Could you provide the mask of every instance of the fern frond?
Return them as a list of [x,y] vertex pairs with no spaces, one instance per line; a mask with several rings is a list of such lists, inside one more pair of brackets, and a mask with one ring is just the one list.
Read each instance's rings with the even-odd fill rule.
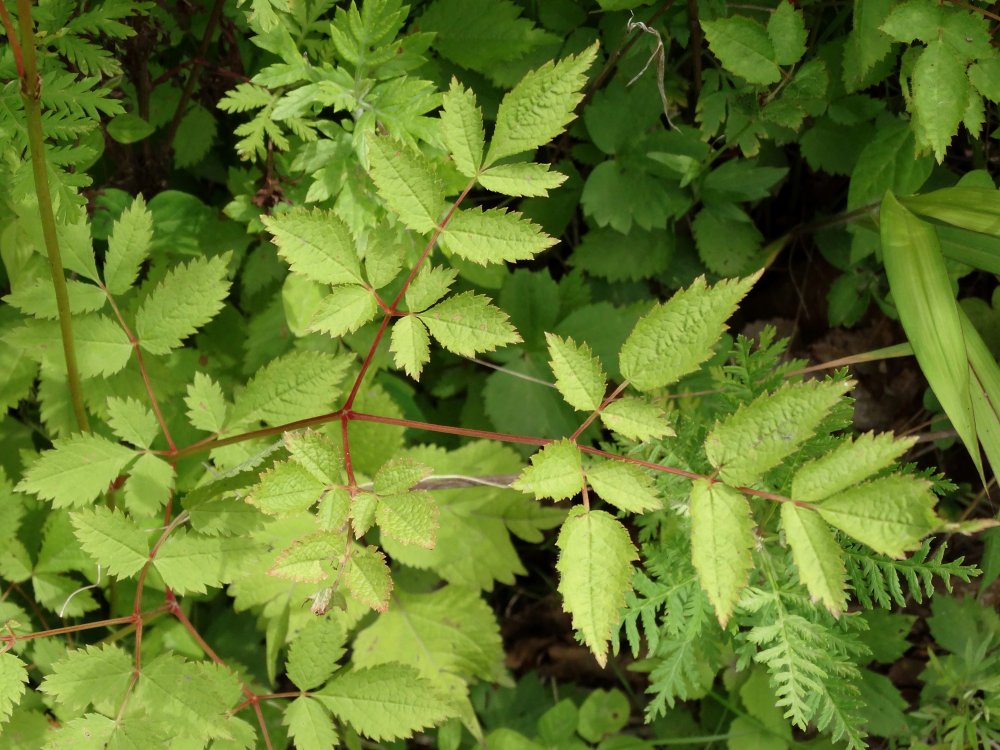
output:
[[908,559],[896,560],[849,541],[844,544],[845,560],[849,582],[859,603],[866,609],[891,608],[893,603],[904,607],[909,596],[919,603],[933,595],[935,577],[942,582],[948,592],[952,592],[952,577],[967,582],[981,571],[973,565],[965,565],[963,556],[947,563],[943,560],[947,545],[943,542],[931,553],[931,540],[927,539]]
[[241,83],[234,88],[229,90],[226,94],[217,104],[218,108],[226,112],[237,113],[261,108],[273,103],[278,97],[264,88],[250,83]]
[[71,35],[55,36],[49,42],[50,46],[58,53],[64,57],[84,75],[95,75],[112,76],[120,74],[122,69],[120,64],[110,51],[93,42],[81,37]]

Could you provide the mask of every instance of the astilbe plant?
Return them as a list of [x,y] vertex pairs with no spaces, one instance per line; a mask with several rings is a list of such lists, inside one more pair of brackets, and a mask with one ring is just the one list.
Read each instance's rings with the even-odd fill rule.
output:
[[[727,322],[760,274],[709,283],[702,277],[642,315],[609,363],[584,342],[549,332],[545,340],[556,390],[580,418],[566,437],[544,438],[424,422],[405,417],[375,374],[391,366],[417,381],[440,351],[471,358],[521,340],[505,311],[474,290],[452,291],[460,269],[531,260],[556,243],[540,226],[502,205],[505,197],[546,196],[565,176],[529,157],[570,124],[598,50],[593,46],[529,72],[501,99],[489,141],[475,93],[456,79],[443,94],[408,74],[427,40],[400,34],[408,9],[388,0],[337,12],[327,40],[343,64],[312,63],[292,37],[316,34],[320,15],[294,18],[255,1],[252,24],[259,42],[282,57],[222,100],[228,112],[260,111],[237,131],[241,155],[268,159],[292,137],[347,147],[358,161],[349,178],[374,194],[330,209],[279,204],[255,221],[288,268],[289,322],[301,334],[290,348],[252,368],[196,365],[188,342],[227,322],[243,249],[214,248],[183,262],[157,243],[157,218],[140,195],[119,214],[100,254],[68,173],[61,173],[59,211],[40,220],[73,276],[56,306],[52,274],[35,253],[9,271],[14,309],[3,340],[23,354],[29,387],[38,374],[41,411],[79,417],[40,453],[25,452],[23,475],[3,478],[0,574],[8,584],[1,602],[0,717],[17,742],[44,747],[276,747],[288,736],[302,749],[403,738],[454,718],[478,739],[483,734],[468,694],[472,682],[506,682],[498,624],[482,593],[525,572],[510,535],[538,544],[549,529],[557,535],[559,591],[579,638],[604,666],[622,628],[634,653],[647,646],[652,718],[676,700],[702,696],[728,662],[751,669],[795,726],[813,725],[856,748],[865,745],[859,710],[863,620],[846,614],[852,589],[865,607],[897,599],[899,571],[919,591],[926,573],[967,578],[972,569],[930,557],[923,538],[938,528],[933,480],[896,463],[912,443],[885,435],[850,435],[847,375],[807,381],[777,366],[778,345],[740,340],[718,379],[713,421],[666,411],[661,395],[714,358]],[[13,163],[8,230],[35,249],[34,185]],[[99,71],[111,64],[100,51],[68,34],[59,52]],[[469,438],[457,449],[403,443],[401,430]],[[598,422],[614,440],[600,449],[582,436]],[[320,119],[326,106],[353,113],[349,126]],[[257,627],[265,632],[263,653],[240,651]],[[8,598],[31,582],[31,614]],[[27,128],[67,132],[30,118],[33,92],[27,87]],[[528,466],[505,443],[537,447]],[[130,3],[102,21],[141,11],[147,6]],[[79,622],[48,628],[52,611]],[[71,114],[84,124],[97,114],[82,105]],[[30,29],[30,7],[21,4],[19,22]],[[911,573],[899,560],[920,549]],[[77,373],[67,372],[67,353],[75,349]]]

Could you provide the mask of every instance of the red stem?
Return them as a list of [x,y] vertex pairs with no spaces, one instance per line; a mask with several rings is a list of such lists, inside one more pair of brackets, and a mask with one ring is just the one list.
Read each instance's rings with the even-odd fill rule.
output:
[[66,634],[80,631],[123,624],[141,622],[141,616],[129,615],[76,625],[46,630],[20,635],[11,633],[0,635],[0,639],[10,647],[16,642]]
[[570,440],[575,443],[579,437],[583,432],[599,415],[609,404],[616,400],[628,385],[628,380],[624,380],[613,392],[604,399],[594,411],[570,436]]
[[2,20],[15,62],[19,79],[23,82],[26,77],[21,48],[18,38],[15,33],[13,25],[12,19],[7,10],[4,2],[0,0],[0,18]]
[[392,317],[392,313],[386,313],[375,336],[372,344],[363,362],[360,370],[353,384],[347,400],[343,408],[345,411],[349,411],[352,406],[360,388],[361,383],[369,368],[378,347]]

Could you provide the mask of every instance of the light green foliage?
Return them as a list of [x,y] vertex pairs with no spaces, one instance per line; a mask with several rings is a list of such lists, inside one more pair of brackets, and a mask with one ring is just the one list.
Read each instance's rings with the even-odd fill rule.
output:
[[780,80],[781,72],[776,61],[776,51],[767,29],[757,21],[744,16],[735,16],[730,18],[702,22],[706,38],[713,52],[727,69],[751,83],[758,84],[772,84]]
[[330,717],[319,700],[308,696],[303,696],[294,700],[287,708],[283,721],[288,726],[290,738],[294,740],[296,747],[302,750],[324,750],[338,745],[338,736]]
[[289,649],[286,670],[288,676],[301,690],[309,690],[322,684],[334,673],[344,653],[345,634],[343,628],[335,618],[326,617],[310,620],[293,640]]
[[673,435],[674,431],[668,422],[665,412],[655,404],[641,398],[631,397],[624,397],[616,400],[601,411],[601,419],[605,426],[626,438],[639,441],[645,441],[655,438]]
[[509,322],[507,314],[491,304],[488,298],[471,292],[466,292],[446,299],[418,316],[430,333],[445,349],[461,356],[468,357],[521,341],[521,337]]
[[16,655],[4,651],[0,656],[0,723],[5,722],[10,716],[13,708],[19,701],[25,690],[25,685],[28,681],[28,674],[24,664]]
[[551,369],[556,378],[556,385],[565,400],[578,411],[594,411],[599,407],[603,400],[607,386],[607,378],[599,361],[593,355],[586,343],[578,345],[571,339],[563,339],[553,334],[546,334]]
[[879,552],[894,557],[902,557],[904,552],[918,548],[921,539],[940,525],[933,511],[935,499],[926,481],[903,475],[891,475],[870,481],[827,498],[817,505],[819,513],[826,521]]
[[735,486],[750,485],[794,452],[806,440],[813,435],[817,427],[853,383],[844,379],[790,384],[771,394],[764,394],[715,426],[705,440],[706,455],[726,482]]
[[386,138],[372,137],[367,142],[372,177],[381,196],[406,227],[422,233],[430,232],[436,227],[444,205],[444,191],[443,186],[426,161],[421,160],[406,146]]
[[746,499],[738,491],[719,483],[711,483],[706,480],[696,480],[692,486],[690,500],[692,561],[702,588],[713,606],[719,623],[724,627],[729,620],[741,592],[747,584],[752,566],[751,551],[755,544],[753,519]]
[[108,247],[103,270],[104,281],[109,292],[116,295],[123,294],[130,289],[136,278],[143,262],[149,253],[153,230],[153,219],[141,195],[136,197],[115,223],[108,241]]
[[412,312],[422,312],[445,296],[458,275],[454,269],[425,264],[415,278],[413,282],[407,290],[404,298],[408,308]]
[[566,176],[550,169],[548,165],[532,163],[511,163],[496,165],[483,171],[478,178],[479,184],[486,189],[506,195],[521,197],[546,197],[550,191],[555,189],[565,182]]
[[430,683],[413,668],[405,664],[393,663],[341,672],[314,695],[332,714],[366,736],[376,740],[389,740],[410,735],[415,731],[437,723],[449,716],[452,711],[447,704],[431,687]]
[[383,612],[387,609],[393,585],[391,574],[383,553],[374,547],[358,547],[353,549],[348,561],[344,581],[354,597],[376,611]]
[[443,136],[457,168],[464,176],[472,178],[478,174],[482,162],[484,147],[483,115],[476,102],[475,94],[462,86],[453,77],[449,90],[445,95],[441,118]]
[[57,699],[70,710],[81,711],[91,705],[103,712],[115,711],[125,692],[134,669],[133,659],[122,648],[112,645],[86,647],[68,652],[65,657],[56,662],[40,687],[41,691]]
[[382,466],[376,474],[373,481],[375,492],[380,495],[407,492],[420,481],[433,473],[432,469],[410,458],[402,457],[391,461]]
[[502,158],[533,150],[557,136],[573,118],[573,110],[582,98],[580,90],[585,80],[584,76],[596,57],[596,47],[591,47],[581,54],[569,57],[557,63],[547,63],[524,77],[502,100],[497,114],[496,125],[485,162],[489,167]]
[[378,307],[374,295],[365,287],[349,285],[335,287],[331,293],[324,298],[315,312],[309,325],[309,330],[323,332],[335,339],[355,331],[376,317]]
[[228,254],[205,259],[196,259],[173,269],[142,303],[136,315],[136,334],[142,347],[153,354],[165,354],[180,345],[183,340],[205,325],[218,313],[229,290],[227,276]]
[[341,284],[363,283],[359,262],[349,230],[336,215],[319,211],[294,210],[287,213],[272,217],[265,217],[261,220],[273,236],[280,255],[289,263],[292,271],[320,283]]
[[108,421],[115,435],[138,448],[149,448],[159,431],[159,427],[155,416],[151,410],[136,399],[124,399],[113,397],[108,399]]
[[53,449],[44,452],[27,470],[17,489],[53,502],[53,507],[85,507],[107,490],[108,486],[137,456],[132,450],[95,435],[80,434],[54,442]]
[[480,265],[528,260],[558,241],[547,235],[536,225],[524,219],[516,212],[508,212],[498,209],[468,209],[456,211],[441,236],[441,245],[447,251]]
[[388,495],[380,497],[375,517],[381,532],[384,537],[404,545],[414,545],[430,549],[435,547],[439,513],[439,508],[429,493],[422,491],[415,491]]
[[626,529],[610,515],[602,511],[588,511],[578,506],[572,510],[561,528],[557,542],[560,552],[557,568],[560,574],[559,590],[563,597],[564,609],[572,615],[574,628],[579,632],[599,664],[603,665],[607,662],[608,642],[619,623],[619,612],[631,587],[632,564],[638,556]]
[[593,490],[603,499],[621,510],[634,513],[640,513],[661,508],[662,502],[655,489],[652,477],[635,465],[613,460],[606,460],[586,467],[586,480]]
[[144,532],[122,514],[103,507],[95,507],[72,515],[76,536],[83,550],[93,559],[106,568],[111,575],[121,578],[128,577],[138,572],[147,562],[149,553],[148,534]]
[[261,481],[251,489],[246,500],[268,515],[290,514],[306,510],[319,500],[326,491],[328,482],[318,478],[306,468],[296,461],[285,461],[277,464],[271,469],[261,475]]
[[798,507],[791,503],[784,503],[781,508],[782,526],[786,540],[791,548],[796,567],[800,578],[812,596],[823,603],[834,616],[839,615],[846,607],[846,571],[842,551],[829,527],[818,513]]
[[525,468],[512,487],[519,490],[533,494],[537,499],[550,498],[554,500],[562,500],[571,498],[579,494],[584,480],[582,462],[577,445],[566,438],[545,446],[531,457],[531,465]]
[[193,382],[187,386],[187,394],[184,399],[187,407],[187,416],[192,426],[200,430],[211,432],[217,432],[221,430],[225,423],[228,407],[221,386],[208,375],[200,373],[195,373]]
[[815,502],[856,484],[869,476],[890,466],[914,444],[914,438],[896,439],[890,434],[863,433],[853,440],[848,438],[827,454],[804,465],[796,471],[793,479],[792,496],[798,500]]
[[414,316],[405,316],[393,324],[390,340],[390,348],[394,356],[394,361],[397,367],[401,368],[411,377],[415,380],[419,380],[423,368],[430,360],[430,339],[426,325],[418,318]]
[[620,363],[622,374],[639,390],[648,391],[668,385],[694,370],[711,356],[714,346],[724,330],[725,321],[729,318],[739,301],[756,281],[757,275],[742,280],[724,281],[709,288],[703,278],[697,279],[690,287],[675,294],[668,302],[659,304],[638,322],[621,348]]

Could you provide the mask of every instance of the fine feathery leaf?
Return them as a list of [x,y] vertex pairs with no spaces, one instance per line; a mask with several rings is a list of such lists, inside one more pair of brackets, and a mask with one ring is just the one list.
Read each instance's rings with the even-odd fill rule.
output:
[[589,346],[585,343],[578,345],[570,338],[563,339],[553,334],[547,333],[546,338],[550,361],[550,366],[556,378],[556,386],[563,397],[573,408],[582,411],[595,411],[602,402],[607,386],[607,379],[600,362],[592,353]]
[[430,333],[445,349],[461,356],[471,357],[481,352],[490,351],[503,346],[520,342],[521,338],[509,321],[506,313],[491,304],[486,297],[470,292],[466,292],[447,299],[417,316],[427,327]]
[[671,384],[695,370],[713,354],[713,348],[725,329],[725,323],[735,310],[738,303],[760,276],[756,274],[740,280],[727,280],[710,287],[706,283],[704,277],[699,277],[686,289],[678,292],[667,302],[655,306],[652,311],[639,320],[620,349],[620,367],[623,375],[639,390],[648,391]]
[[100,495],[137,456],[132,450],[96,435],[84,433],[56,441],[53,448],[45,452],[29,466],[17,488],[22,491],[34,494],[43,499],[53,501],[54,507],[82,507],[88,505]]
[[692,562],[698,574],[699,581],[713,606],[720,624],[724,627],[732,614],[741,591],[746,587],[753,564],[751,553],[755,541],[753,520],[748,502],[742,494],[723,484],[697,479],[692,485],[690,499]]
[[229,254],[207,258],[198,258],[172,269],[143,302],[136,315],[136,333],[143,348],[154,354],[166,354],[207,323],[221,310],[230,285],[227,277]]
[[574,116],[574,110],[583,97],[581,90],[586,79],[586,73],[596,57],[597,49],[596,44],[577,55],[568,57],[556,63],[550,62],[527,74],[502,100],[497,115],[495,128],[486,161],[488,167],[503,158],[536,149],[561,133]]
[[620,610],[624,606],[626,593],[631,591],[632,563],[639,557],[626,529],[614,517],[602,511],[587,511],[578,505],[572,510],[562,526],[557,542],[560,552],[557,568],[560,575],[559,592],[563,595],[564,609],[572,615],[574,628],[579,632],[601,666],[607,664],[608,642],[618,626]]

